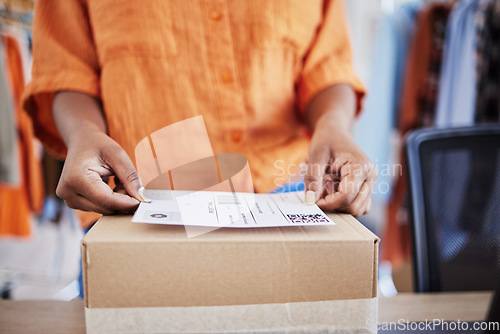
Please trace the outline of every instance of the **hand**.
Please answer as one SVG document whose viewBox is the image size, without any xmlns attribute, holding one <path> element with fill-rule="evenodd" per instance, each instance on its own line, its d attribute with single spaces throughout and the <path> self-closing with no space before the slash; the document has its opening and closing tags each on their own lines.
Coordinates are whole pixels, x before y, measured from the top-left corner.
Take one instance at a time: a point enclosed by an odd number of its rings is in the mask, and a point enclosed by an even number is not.
<svg viewBox="0 0 500 334">
<path fill-rule="evenodd" d="M 326 211 L 340 211 L 349 213 L 356 217 L 366 214 L 369 210 L 371 205 L 371 194 L 374 188 L 377 175 L 375 167 L 354 141 L 346 129 L 337 127 L 331 122 L 318 122 L 309 148 L 308 163 L 305 179 L 305 189 L 315 191 L 317 206 Z"/>
<path fill-rule="evenodd" d="M 103 214 L 129 213 L 137 207 L 141 198 L 138 191 L 142 186 L 137 172 L 125 151 L 105 133 L 97 130 L 93 127 L 81 128 L 71 135 L 71 139 L 68 143 L 68 153 L 56 191 L 57 195 L 65 201 L 66 205 L 72 208 L 87 211 L 91 211 Z M 109 177 L 114 175 L 117 186 L 114 191 L 105 183 Z"/>
</svg>

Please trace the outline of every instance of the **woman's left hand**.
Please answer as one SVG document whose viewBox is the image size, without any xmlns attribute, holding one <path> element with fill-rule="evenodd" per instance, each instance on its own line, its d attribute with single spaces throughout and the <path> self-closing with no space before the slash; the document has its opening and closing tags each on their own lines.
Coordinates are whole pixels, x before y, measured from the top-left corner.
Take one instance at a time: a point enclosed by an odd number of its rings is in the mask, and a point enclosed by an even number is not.
<svg viewBox="0 0 500 334">
<path fill-rule="evenodd" d="M 314 191 L 316 196 L 316 204 L 325 211 L 339 211 L 352 214 L 355 218 L 365 214 L 369 211 L 371 204 L 371 195 L 376 181 L 377 173 L 375 166 L 362 151 L 354 141 L 349 132 L 344 128 L 335 126 L 334 122 L 323 122 L 319 121 L 316 125 L 309 149 L 307 170 L 305 176 L 305 189 Z"/>
</svg>

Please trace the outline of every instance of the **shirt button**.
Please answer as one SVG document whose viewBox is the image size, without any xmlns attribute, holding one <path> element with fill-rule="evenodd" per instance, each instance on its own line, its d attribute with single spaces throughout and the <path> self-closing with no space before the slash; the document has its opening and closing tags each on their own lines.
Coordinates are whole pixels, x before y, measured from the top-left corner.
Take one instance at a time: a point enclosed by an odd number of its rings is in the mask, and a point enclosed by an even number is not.
<svg viewBox="0 0 500 334">
<path fill-rule="evenodd" d="M 222 15 L 219 11 L 215 10 L 214 10 L 210 13 L 210 17 L 213 21 L 217 21 L 221 20 L 222 16 Z"/>
<path fill-rule="evenodd" d="M 231 130 L 230 136 L 231 140 L 233 143 L 237 143 L 241 142 L 243 136 L 243 132 L 240 130 L 233 130 L 232 132 Z"/>
<path fill-rule="evenodd" d="M 221 80 L 225 83 L 229 83 L 233 81 L 233 76 L 228 72 L 223 72 L 221 76 Z"/>
</svg>

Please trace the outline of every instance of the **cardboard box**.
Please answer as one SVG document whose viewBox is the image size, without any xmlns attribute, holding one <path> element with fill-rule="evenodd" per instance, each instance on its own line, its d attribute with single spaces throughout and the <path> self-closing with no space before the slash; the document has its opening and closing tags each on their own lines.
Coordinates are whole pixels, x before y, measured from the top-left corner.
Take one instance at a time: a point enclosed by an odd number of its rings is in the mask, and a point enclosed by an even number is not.
<svg viewBox="0 0 500 334">
<path fill-rule="evenodd" d="M 327 333 L 347 330 L 358 333 L 375 333 L 377 321 L 377 282 L 378 238 L 350 215 L 331 215 L 336 226 L 321 226 L 243 229 L 224 228 L 193 238 L 187 238 L 184 227 L 130 223 L 130 216 L 102 217 L 82 240 L 82 255 L 85 297 L 87 333 L 239 333 L 274 332 Z"/>
</svg>

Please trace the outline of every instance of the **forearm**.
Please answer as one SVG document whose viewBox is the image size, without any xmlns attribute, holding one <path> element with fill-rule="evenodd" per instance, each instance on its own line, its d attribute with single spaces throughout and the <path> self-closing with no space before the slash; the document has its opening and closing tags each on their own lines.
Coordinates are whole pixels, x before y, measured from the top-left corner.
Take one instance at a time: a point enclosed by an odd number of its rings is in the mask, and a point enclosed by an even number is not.
<svg viewBox="0 0 500 334">
<path fill-rule="evenodd" d="M 312 191 L 319 207 L 328 211 L 338 210 L 352 214 L 358 217 L 369 211 L 371 204 L 371 195 L 377 175 L 375 167 L 354 141 L 349 131 L 353 123 L 356 112 L 356 94 L 350 86 L 341 84 L 330 87 L 320 92 L 311 102 L 306 113 L 306 120 L 313 131 L 313 134 L 308 154 L 308 166 L 304 179 L 307 199 Z"/>
<path fill-rule="evenodd" d="M 134 210 L 140 201 L 146 201 L 139 192 L 142 185 L 138 174 L 130 159 L 122 147 L 106 134 L 106 124 L 99 101 L 86 94 L 69 91 L 63 91 L 56 94 L 53 103 L 53 115 L 58 129 L 62 138 L 68 147 L 68 152 L 56 191 L 57 196 L 63 199 L 68 206 L 75 209 L 98 212 L 103 214 L 128 213 Z M 114 175 L 115 189 L 111 189 L 104 181 Z"/>
<path fill-rule="evenodd" d="M 95 98 L 86 94 L 72 91 L 62 91 L 55 94 L 53 105 L 53 114 L 56 125 L 61 136 L 66 145 L 69 146 L 74 135 L 84 132 L 98 131 L 106 133 L 107 129 L 106 123 L 99 101 Z"/>
<path fill-rule="evenodd" d="M 305 119 L 307 124 L 313 132 L 316 128 L 318 124 L 334 124 L 338 130 L 344 130 L 348 131 L 351 127 L 354 120 L 356 109 L 356 98 L 354 90 L 349 85 L 343 84 L 337 84 L 325 89 L 313 98 L 305 112 Z"/>
</svg>

